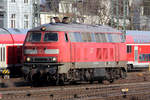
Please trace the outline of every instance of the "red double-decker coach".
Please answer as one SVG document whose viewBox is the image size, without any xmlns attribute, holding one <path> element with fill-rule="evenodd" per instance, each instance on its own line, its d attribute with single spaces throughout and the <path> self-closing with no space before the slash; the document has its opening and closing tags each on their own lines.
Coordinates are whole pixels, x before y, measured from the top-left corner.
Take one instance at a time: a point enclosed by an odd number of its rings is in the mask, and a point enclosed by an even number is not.
<svg viewBox="0 0 150 100">
<path fill-rule="evenodd" d="M 149 67 L 150 59 L 150 31 L 128 31 L 126 32 L 127 36 L 127 55 L 128 65 L 127 63 L 128 67 L 128 70 L 139 69 L 147 67 Z"/>
<path fill-rule="evenodd" d="M 23 30 L 15 29 L 10 29 L 0 28 L 0 74 L 7 75 L 11 73 L 9 72 L 14 73 L 16 73 L 16 75 L 20 66 L 21 68 L 22 52 L 22 48 L 23 42 L 25 38 L 25 36 L 27 32 L 27 30 L 21 29 Z"/>
</svg>

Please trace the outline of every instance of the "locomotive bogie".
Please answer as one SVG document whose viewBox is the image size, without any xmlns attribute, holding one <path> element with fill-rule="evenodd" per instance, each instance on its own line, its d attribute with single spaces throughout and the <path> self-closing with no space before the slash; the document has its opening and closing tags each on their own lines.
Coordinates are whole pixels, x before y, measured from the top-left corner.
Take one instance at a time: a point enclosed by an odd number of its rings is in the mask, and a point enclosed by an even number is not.
<svg viewBox="0 0 150 100">
<path fill-rule="evenodd" d="M 72 83 L 71 82 L 83 81 L 92 82 L 96 81 L 101 82 L 104 80 L 106 80 L 112 82 L 112 80 L 118 79 L 121 78 L 125 78 L 126 76 L 126 71 L 123 67 L 117 68 L 119 67 L 113 68 L 107 68 L 103 67 L 99 68 L 71 68 L 70 66 L 70 69 L 66 71 L 67 70 L 63 69 L 65 73 L 59 72 L 59 67 L 57 66 L 53 66 L 47 67 L 49 66 L 44 66 L 38 65 L 41 67 L 39 67 L 24 69 L 25 79 L 31 81 L 38 81 L 45 80 L 50 82 L 54 82 L 58 81 L 58 85 L 60 81 L 61 82 L 65 83 L 66 82 Z M 26 66 L 25 68 L 27 68 Z M 60 67 L 61 69 L 61 66 Z"/>
</svg>

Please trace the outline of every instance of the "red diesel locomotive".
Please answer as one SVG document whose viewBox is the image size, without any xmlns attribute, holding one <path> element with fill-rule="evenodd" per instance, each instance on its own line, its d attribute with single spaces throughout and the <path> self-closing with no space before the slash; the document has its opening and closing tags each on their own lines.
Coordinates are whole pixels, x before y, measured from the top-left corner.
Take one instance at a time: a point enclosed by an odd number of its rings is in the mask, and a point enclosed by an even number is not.
<svg viewBox="0 0 150 100">
<path fill-rule="evenodd" d="M 24 66 L 23 67 L 24 78 L 29 81 L 32 82 L 44 80 L 51 82 L 55 82 L 57 84 L 66 82 L 87 81 L 91 82 L 96 81 L 101 82 L 104 80 L 109 80 L 111 83 L 115 79 L 122 78 L 126 78 L 126 49 L 125 38 L 123 37 L 123 33 L 110 27 L 106 26 L 89 25 L 81 24 L 75 24 L 53 23 L 49 23 L 51 24 L 46 24 L 32 29 L 28 31 L 23 47 Z"/>
<path fill-rule="evenodd" d="M 11 74 L 18 74 L 17 73 L 22 65 L 21 66 L 22 54 L 22 48 L 23 42 L 25 38 L 27 31 L 28 30 L 22 29 L 23 30 L 19 29 L 10 29 L 0 28 L 0 74 L 4 75 L 8 75 L 11 71 Z"/>
</svg>

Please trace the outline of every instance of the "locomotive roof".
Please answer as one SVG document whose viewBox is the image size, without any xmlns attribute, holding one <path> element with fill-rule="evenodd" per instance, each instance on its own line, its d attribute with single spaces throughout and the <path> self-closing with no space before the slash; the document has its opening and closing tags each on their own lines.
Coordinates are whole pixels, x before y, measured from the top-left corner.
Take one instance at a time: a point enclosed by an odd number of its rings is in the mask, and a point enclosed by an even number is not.
<svg viewBox="0 0 150 100">
<path fill-rule="evenodd" d="M 30 30 L 31 31 L 37 31 L 41 30 L 41 28 L 45 26 L 46 27 L 46 31 L 70 31 L 79 32 L 77 31 L 84 32 L 117 32 L 118 33 L 119 32 L 120 34 L 121 31 L 115 29 L 108 26 L 93 25 L 81 24 L 72 24 L 74 23 L 70 24 L 58 23 L 51 23 L 49 24 L 45 24 L 38 27 L 36 27 Z"/>
<path fill-rule="evenodd" d="M 134 43 L 150 43 L 150 31 L 143 31 L 131 30 L 127 30 L 126 33 L 126 35 L 132 37 L 132 39 L 128 39 L 127 43 L 128 42 L 134 41 Z"/>
</svg>

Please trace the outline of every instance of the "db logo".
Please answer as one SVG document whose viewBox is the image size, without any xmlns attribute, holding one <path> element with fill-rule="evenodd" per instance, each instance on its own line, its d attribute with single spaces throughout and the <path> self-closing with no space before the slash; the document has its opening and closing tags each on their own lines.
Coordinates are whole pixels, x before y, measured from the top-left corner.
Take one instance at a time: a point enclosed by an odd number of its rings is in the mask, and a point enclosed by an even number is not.
<svg viewBox="0 0 150 100">
<path fill-rule="evenodd" d="M 38 54 L 43 54 L 44 52 L 44 50 L 40 49 L 38 49 Z"/>
</svg>

